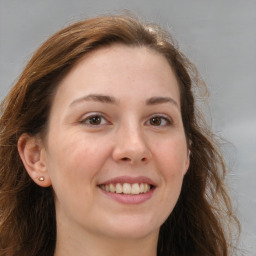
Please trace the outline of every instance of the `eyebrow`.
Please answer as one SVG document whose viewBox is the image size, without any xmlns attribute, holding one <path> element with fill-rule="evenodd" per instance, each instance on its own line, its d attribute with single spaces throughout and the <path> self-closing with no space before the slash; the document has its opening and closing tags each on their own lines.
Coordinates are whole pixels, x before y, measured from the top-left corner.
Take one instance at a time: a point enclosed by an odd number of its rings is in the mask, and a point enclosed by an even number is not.
<svg viewBox="0 0 256 256">
<path fill-rule="evenodd" d="M 70 105 L 70 107 L 84 101 L 92 101 L 110 104 L 113 104 L 118 105 L 119 101 L 115 98 L 111 96 L 105 95 L 95 94 L 91 94 L 77 99 L 73 101 Z M 152 97 L 146 100 L 146 105 L 154 105 L 166 103 L 170 103 L 174 105 L 179 108 L 179 106 L 178 104 L 173 98 L 169 97 Z"/>
<path fill-rule="evenodd" d="M 118 101 L 113 97 L 105 95 L 91 94 L 86 96 L 85 96 L 77 99 L 73 101 L 70 105 L 71 106 L 76 105 L 78 103 L 85 101 L 94 101 L 103 103 L 114 104 L 118 104 Z"/>
<path fill-rule="evenodd" d="M 153 98 L 148 98 L 150 99 L 146 100 L 146 105 L 154 105 L 166 103 L 170 103 L 174 105 L 179 108 L 179 105 L 178 104 L 173 98 L 169 97 L 151 97 Z"/>
</svg>

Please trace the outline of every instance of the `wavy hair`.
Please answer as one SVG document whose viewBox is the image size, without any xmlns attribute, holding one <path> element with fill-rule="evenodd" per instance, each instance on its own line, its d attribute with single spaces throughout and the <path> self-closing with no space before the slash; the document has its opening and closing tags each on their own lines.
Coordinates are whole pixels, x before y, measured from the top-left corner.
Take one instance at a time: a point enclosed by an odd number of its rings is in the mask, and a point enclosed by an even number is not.
<svg viewBox="0 0 256 256">
<path fill-rule="evenodd" d="M 160 229 L 157 252 L 157 256 L 227 256 L 232 254 L 232 241 L 230 235 L 234 222 L 239 228 L 239 223 L 233 213 L 230 200 L 223 181 L 226 173 L 226 169 L 222 155 L 219 151 L 213 135 L 204 123 L 202 116 L 196 107 L 194 92 L 203 88 L 201 80 L 195 67 L 184 55 L 180 50 L 170 34 L 154 24 L 145 24 L 138 19 L 127 15 L 115 15 L 111 16 L 102 16 L 78 22 L 68 26 L 49 38 L 35 53 L 27 65 L 16 83 L 1 104 L 0 135 L 0 255 L 44 256 L 54 254 L 56 238 L 56 227 L 54 199 L 51 187 L 45 188 L 37 186 L 28 175 L 18 154 L 17 143 L 20 136 L 25 133 L 44 136 L 47 132 L 47 124 L 53 98 L 60 80 L 74 65 L 84 55 L 101 47 L 118 43 L 133 47 L 147 47 L 163 55 L 168 61 L 176 75 L 180 89 L 182 119 L 189 148 L 191 152 L 190 166 L 184 180 L 180 196 L 174 209 Z"/>
</svg>

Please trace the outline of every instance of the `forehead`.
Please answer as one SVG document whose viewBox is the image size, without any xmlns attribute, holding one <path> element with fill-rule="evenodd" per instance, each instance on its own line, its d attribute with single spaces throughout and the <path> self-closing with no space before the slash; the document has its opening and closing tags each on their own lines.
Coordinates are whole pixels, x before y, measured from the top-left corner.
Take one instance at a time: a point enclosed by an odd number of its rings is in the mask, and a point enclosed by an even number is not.
<svg viewBox="0 0 256 256">
<path fill-rule="evenodd" d="M 121 68 L 126 66 L 128 68 L 134 66 L 134 62 L 136 62 L 136 67 L 143 67 L 143 69 L 151 68 L 154 64 L 156 69 L 161 64 L 160 70 L 163 66 L 167 66 L 171 69 L 169 63 L 164 55 L 160 53 L 155 50 L 145 46 L 132 46 L 121 44 L 116 43 L 108 46 L 104 46 L 87 53 L 81 58 L 78 60 L 71 70 L 71 72 L 83 65 L 84 67 L 89 68 L 98 69 L 96 68 L 107 70 L 107 68 L 111 67 L 116 65 Z M 150 59 L 150 62 L 147 61 Z"/>
<path fill-rule="evenodd" d="M 117 97 L 123 95 L 128 95 L 131 91 L 135 93 L 143 89 L 145 96 L 151 97 L 158 96 L 157 93 L 164 94 L 170 92 L 179 98 L 179 86 L 175 75 L 170 65 L 165 57 L 154 50 L 144 47 L 134 47 L 118 44 L 109 46 L 100 48 L 85 55 L 79 60 L 62 80 L 57 91 L 57 96 L 64 95 L 68 97 L 78 97 L 82 93 L 102 93 L 107 94 L 110 92 L 116 94 Z"/>
</svg>

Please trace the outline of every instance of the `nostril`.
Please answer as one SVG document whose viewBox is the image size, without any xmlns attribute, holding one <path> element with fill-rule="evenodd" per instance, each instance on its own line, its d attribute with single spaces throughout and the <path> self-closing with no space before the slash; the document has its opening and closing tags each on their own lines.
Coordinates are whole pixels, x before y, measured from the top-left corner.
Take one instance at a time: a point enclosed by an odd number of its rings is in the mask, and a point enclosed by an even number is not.
<svg viewBox="0 0 256 256">
<path fill-rule="evenodd" d="M 122 158 L 123 161 L 129 161 L 131 160 L 127 157 Z"/>
<path fill-rule="evenodd" d="M 143 162 L 145 162 L 147 159 L 145 157 L 140 160 Z"/>
<path fill-rule="evenodd" d="M 124 157 L 120 160 L 127 162 L 131 162 L 129 161 L 133 162 L 130 158 L 126 157 Z M 146 162 L 147 160 L 146 156 L 145 158 L 144 156 L 141 160 L 142 162 Z"/>
</svg>

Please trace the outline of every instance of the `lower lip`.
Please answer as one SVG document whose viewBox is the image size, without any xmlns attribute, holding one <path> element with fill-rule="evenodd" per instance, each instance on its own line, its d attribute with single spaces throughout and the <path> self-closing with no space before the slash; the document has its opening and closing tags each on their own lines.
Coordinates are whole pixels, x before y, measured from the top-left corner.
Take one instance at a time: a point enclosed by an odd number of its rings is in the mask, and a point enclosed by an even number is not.
<svg viewBox="0 0 256 256">
<path fill-rule="evenodd" d="M 124 204 L 131 204 L 129 205 L 136 204 L 140 204 L 150 199 L 152 196 L 155 189 L 156 188 L 154 188 L 149 191 L 145 193 L 141 194 L 134 195 L 128 194 L 120 194 L 116 193 L 108 192 L 102 189 L 100 189 L 104 194 L 118 202 Z"/>
</svg>

